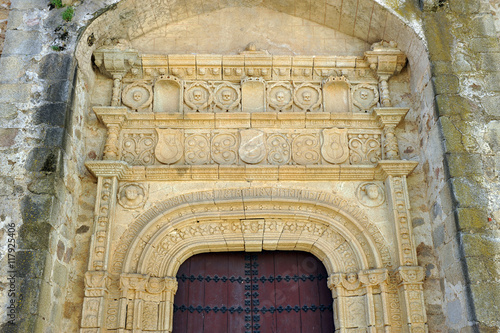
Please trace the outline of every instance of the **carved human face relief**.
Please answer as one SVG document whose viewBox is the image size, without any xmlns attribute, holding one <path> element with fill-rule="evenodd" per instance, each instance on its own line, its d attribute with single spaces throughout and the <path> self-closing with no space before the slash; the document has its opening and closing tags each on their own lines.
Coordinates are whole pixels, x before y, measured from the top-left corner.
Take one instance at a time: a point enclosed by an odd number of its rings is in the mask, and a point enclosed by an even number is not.
<svg viewBox="0 0 500 333">
<path fill-rule="evenodd" d="M 134 209 L 143 206 L 146 200 L 146 190 L 143 184 L 126 184 L 121 187 L 118 193 L 118 201 L 120 205 L 127 209 Z"/>
<path fill-rule="evenodd" d="M 357 197 L 361 204 L 368 207 L 375 207 L 380 205 L 384 202 L 385 198 L 384 192 L 382 188 L 378 185 L 374 183 L 362 183 L 358 188 L 356 192 Z"/>
<path fill-rule="evenodd" d="M 196 102 L 200 102 L 202 99 L 202 95 L 203 95 L 201 90 L 197 89 L 193 91 L 193 100 Z"/>
</svg>

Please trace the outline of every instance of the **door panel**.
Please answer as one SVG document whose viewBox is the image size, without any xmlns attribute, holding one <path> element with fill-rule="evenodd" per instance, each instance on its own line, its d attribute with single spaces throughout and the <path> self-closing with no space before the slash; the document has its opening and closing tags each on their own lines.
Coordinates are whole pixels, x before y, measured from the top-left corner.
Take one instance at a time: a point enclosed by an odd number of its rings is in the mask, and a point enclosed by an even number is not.
<svg viewBox="0 0 500 333">
<path fill-rule="evenodd" d="M 319 260 L 310 254 L 302 252 L 282 252 L 276 251 L 256 253 L 210 253 L 197 255 L 189 259 L 180 267 L 177 277 L 179 285 L 174 304 L 173 333 L 225 332 L 230 333 L 273 333 L 277 332 L 296 333 L 334 332 L 331 291 L 327 288 L 327 276 L 325 268 Z"/>
</svg>

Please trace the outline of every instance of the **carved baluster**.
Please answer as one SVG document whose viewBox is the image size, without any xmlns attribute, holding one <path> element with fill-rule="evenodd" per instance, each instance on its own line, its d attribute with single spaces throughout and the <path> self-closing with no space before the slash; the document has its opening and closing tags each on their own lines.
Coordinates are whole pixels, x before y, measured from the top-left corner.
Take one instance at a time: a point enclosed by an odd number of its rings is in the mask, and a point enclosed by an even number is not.
<svg viewBox="0 0 500 333">
<path fill-rule="evenodd" d="M 380 95 L 381 105 L 384 107 L 391 107 L 392 105 L 390 97 L 390 93 L 388 83 L 389 76 L 383 75 L 379 77 L 380 89 Z"/>
<path fill-rule="evenodd" d="M 399 150 L 397 138 L 395 134 L 395 128 L 401 121 L 408 111 L 410 109 L 402 108 L 379 108 L 374 110 L 384 127 L 384 158 L 387 160 L 399 160 Z"/>
<path fill-rule="evenodd" d="M 119 155 L 120 150 L 118 146 L 119 137 L 122 125 L 125 122 L 127 113 L 127 108 L 123 107 L 118 108 L 100 107 L 95 107 L 94 111 L 98 118 L 107 128 L 107 137 L 104 149 L 104 153 L 103 160 L 117 160 Z"/>
</svg>

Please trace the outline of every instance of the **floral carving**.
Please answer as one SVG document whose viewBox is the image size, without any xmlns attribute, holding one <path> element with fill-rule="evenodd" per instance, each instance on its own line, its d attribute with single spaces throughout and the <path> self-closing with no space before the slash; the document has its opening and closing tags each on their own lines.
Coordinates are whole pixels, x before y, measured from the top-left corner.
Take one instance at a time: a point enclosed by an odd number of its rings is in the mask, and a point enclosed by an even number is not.
<svg viewBox="0 0 500 333">
<path fill-rule="evenodd" d="M 319 162 L 319 156 L 320 158 L 319 149 L 319 139 L 317 135 L 311 134 L 303 134 L 295 137 L 292 143 L 292 157 L 294 161 L 298 164 L 304 165 L 309 164 L 315 164 Z"/>
<path fill-rule="evenodd" d="M 374 164 L 378 162 L 381 158 L 381 152 L 380 135 L 372 134 L 360 134 L 356 135 L 349 135 L 350 161 L 351 164 Z"/>
<path fill-rule="evenodd" d="M 155 135 L 151 132 L 137 133 L 131 132 L 127 132 L 123 134 L 122 143 L 122 148 L 121 159 L 127 162 L 132 165 L 149 165 L 154 164 L 155 160 L 153 151 L 156 143 L 156 139 Z"/>
</svg>

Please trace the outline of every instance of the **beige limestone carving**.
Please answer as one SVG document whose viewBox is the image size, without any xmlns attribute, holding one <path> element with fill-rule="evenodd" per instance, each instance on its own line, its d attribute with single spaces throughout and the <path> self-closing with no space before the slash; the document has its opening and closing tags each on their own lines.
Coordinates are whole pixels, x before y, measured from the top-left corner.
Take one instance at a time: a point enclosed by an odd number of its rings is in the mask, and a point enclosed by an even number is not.
<svg viewBox="0 0 500 333">
<path fill-rule="evenodd" d="M 423 271 L 417 264 L 411 229 L 406 178 L 417 163 L 400 160 L 394 129 L 404 117 L 408 109 L 391 108 L 387 80 L 401 70 L 405 57 L 393 44 L 382 43 L 365 53 L 365 58 L 351 57 L 274 56 L 251 47 L 239 55 L 138 55 L 124 46 L 97 50 L 96 64 L 114 81 L 110 107 L 95 107 L 94 112 L 109 131 L 105 140 L 103 161 L 91 161 L 85 164 L 98 179 L 98 191 L 83 310 L 81 332 L 137 332 L 144 331 L 171 332 L 174 296 L 177 289 L 175 275 L 182 262 L 195 253 L 229 251 L 295 250 L 309 251 L 322 260 L 330 276 L 328 282 L 334 297 L 335 326 L 341 332 L 421 331 L 426 329 L 422 287 Z M 310 181 L 338 182 L 350 191 L 345 198 L 339 195 L 305 188 Z M 162 199 L 148 196 L 148 186 L 161 186 L 182 181 L 180 193 L 171 193 Z M 144 92 L 140 87 L 147 87 L 154 104 L 133 104 L 134 90 Z M 191 192 L 189 182 L 207 180 L 207 190 Z M 113 235 L 116 215 L 129 220 L 120 225 L 123 234 Z M 370 219 L 375 216 L 394 234 L 388 234 Z M 276 181 L 276 186 L 261 187 L 257 181 Z M 217 180 L 226 181 L 232 186 L 215 189 Z M 379 184 L 384 180 L 387 191 L 386 206 L 384 192 Z M 283 186 L 282 181 L 294 182 L 295 187 Z M 155 112 L 130 112 L 151 108 Z M 137 190 L 127 196 L 126 188 Z"/>
<path fill-rule="evenodd" d="M 155 155 L 156 159 L 162 163 L 167 164 L 172 164 L 178 161 L 182 158 L 184 149 L 182 132 L 180 130 L 168 129 L 156 129 L 158 136 L 158 142 L 155 149 Z"/>
<path fill-rule="evenodd" d="M 322 131 L 322 137 L 323 141 L 321 149 L 321 153 L 324 159 L 328 162 L 334 164 L 339 164 L 345 162 L 349 157 L 349 152 L 347 136 L 347 129 L 339 129 L 333 128 L 331 129 L 326 129 Z"/>
<path fill-rule="evenodd" d="M 385 200 L 385 196 L 383 188 L 377 184 L 369 182 L 371 183 L 363 183 L 359 185 L 356 191 L 356 195 L 360 203 L 368 207 L 376 207 L 381 205 Z"/>
<path fill-rule="evenodd" d="M 151 107 L 153 99 L 153 93 L 152 89 L 150 85 L 143 82 L 135 82 L 128 85 L 123 89 L 122 96 L 122 100 L 123 104 L 138 112 L 151 111 Z"/>
<path fill-rule="evenodd" d="M 139 208 L 143 206 L 147 199 L 147 195 L 148 193 L 145 185 L 140 183 L 130 183 L 121 185 L 118 191 L 118 201 L 123 208 L 130 209 L 135 209 Z"/>
</svg>

